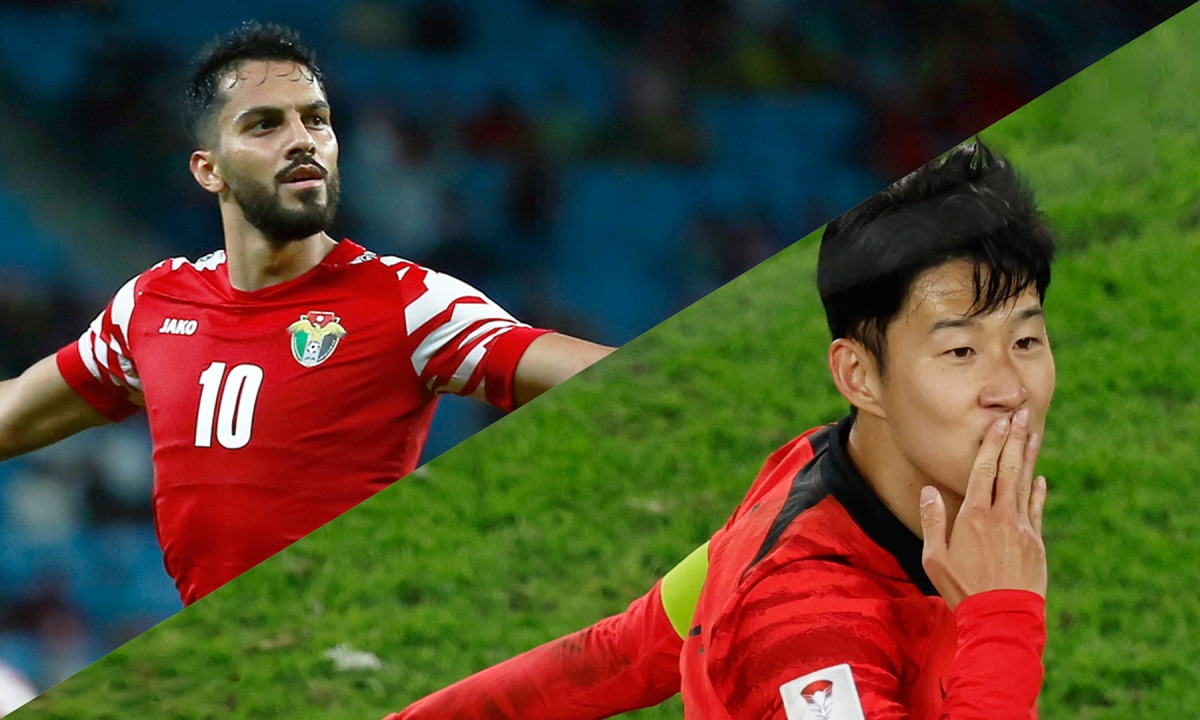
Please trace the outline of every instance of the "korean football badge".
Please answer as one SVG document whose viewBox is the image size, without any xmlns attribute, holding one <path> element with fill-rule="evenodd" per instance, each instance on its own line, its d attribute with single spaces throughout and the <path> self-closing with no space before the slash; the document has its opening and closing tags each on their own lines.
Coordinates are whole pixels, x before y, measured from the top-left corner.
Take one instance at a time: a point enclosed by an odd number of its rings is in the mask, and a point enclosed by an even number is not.
<svg viewBox="0 0 1200 720">
<path fill-rule="evenodd" d="M 788 720 L 865 720 L 849 664 L 842 664 L 819 670 L 784 684 L 779 688 Z"/>
<path fill-rule="evenodd" d="M 340 319 L 331 312 L 319 311 L 311 311 L 306 313 L 288 327 L 288 332 L 291 336 L 291 347 L 295 360 L 308 369 L 325 362 L 336 349 L 340 340 L 348 333 L 340 323 Z"/>
</svg>

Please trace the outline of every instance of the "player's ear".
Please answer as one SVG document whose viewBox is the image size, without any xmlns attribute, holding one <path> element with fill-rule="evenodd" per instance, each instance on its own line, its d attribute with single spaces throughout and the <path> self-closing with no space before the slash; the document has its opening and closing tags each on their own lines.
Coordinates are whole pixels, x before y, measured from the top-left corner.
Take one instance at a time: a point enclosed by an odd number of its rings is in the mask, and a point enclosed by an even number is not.
<svg viewBox="0 0 1200 720">
<path fill-rule="evenodd" d="M 837 338 L 830 346 L 828 354 L 828 362 L 835 385 L 842 396 L 853 406 L 864 412 L 882 417 L 885 416 L 881 403 L 881 375 L 878 363 L 872 354 L 857 340 L 846 338 Z"/>
<path fill-rule="evenodd" d="M 225 189 L 225 183 L 216 164 L 215 156 L 211 151 L 203 150 L 195 150 L 192 154 L 189 161 L 189 168 L 194 178 L 201 187 L 212 193 L 219 193 Z"/>
</svg>

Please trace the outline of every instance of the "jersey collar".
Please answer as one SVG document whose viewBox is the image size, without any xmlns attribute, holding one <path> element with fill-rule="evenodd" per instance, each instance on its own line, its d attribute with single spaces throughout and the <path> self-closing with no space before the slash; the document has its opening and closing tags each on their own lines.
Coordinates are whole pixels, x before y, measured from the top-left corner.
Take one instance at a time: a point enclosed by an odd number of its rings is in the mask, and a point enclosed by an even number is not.
<svg viewBox="0 0 1200 720">
<path fill-rule="evenodd" d="M 913 583 L 926 595 L 938 594 L 925 572 L 921 561 L 923 541 L 911 532 L 881 501 L 849 458 L 846 447 L 854 420 L 852 416 L 844 419 L 833 428 L 834 436 L 828 446 L 826 457 L 829 464 L 827 478 L 831 492 L 860 528 L 878 545 L 894 557 Z"/>
<path fill-rule="evenodd" d="M 343 239 L 315 266 L 297 277 L 253 291 L 244 291 L 234 288 L 229 279 L 227 261 L 218 270 L 219 281 L 226 293 L 236 301 L 251 301 L 272 298 L 287 292 L 293 287 L 304 284 L 324 269 L 334 268 L 346 265 L 363 255 L 366 251 L 363 247 L 348 239 Z"/>
</svg>

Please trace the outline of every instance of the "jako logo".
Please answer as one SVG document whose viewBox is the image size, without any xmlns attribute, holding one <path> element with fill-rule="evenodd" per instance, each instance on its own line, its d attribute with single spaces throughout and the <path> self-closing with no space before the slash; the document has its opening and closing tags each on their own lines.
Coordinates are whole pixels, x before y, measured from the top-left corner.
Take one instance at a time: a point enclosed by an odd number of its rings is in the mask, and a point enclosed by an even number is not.
<svg viewBox="0 0 1200 720">
<path fill-rule="evenodd" d="M 159 329 L 159 334 L 192 335 L 198 330 L 198 321 L 194 320 L 183 320 L 171 318 L 165 318 L 163 324 Z"/>
</svg>

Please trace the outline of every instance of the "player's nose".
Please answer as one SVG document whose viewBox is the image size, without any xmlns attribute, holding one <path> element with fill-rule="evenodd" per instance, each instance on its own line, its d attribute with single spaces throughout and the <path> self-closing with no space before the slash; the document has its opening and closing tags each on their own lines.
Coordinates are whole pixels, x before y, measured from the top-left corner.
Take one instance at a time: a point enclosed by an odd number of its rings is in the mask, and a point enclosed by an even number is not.
<svg viewBox="0 0 1200 720">
<path fill-rule="evenodd" d="M 288 141 L 287 157 L 291 158 L 299 154 L 313 155 L 316 150 L 316 142 L 308 128 L 298 113 L 289 117 L 287 123 L 287 129 L 289 134 Z"/>
<path fill-rule="evenodd" d="M 1019 369 L 1011 357 L 1005 356 L 993 360 L 985 370 L 986 378 L 980 396 L 980 403 L 987 408 L 1011 413 L 1025 404 L 1029 396 L 1026 385 Z"/>
</svg>

